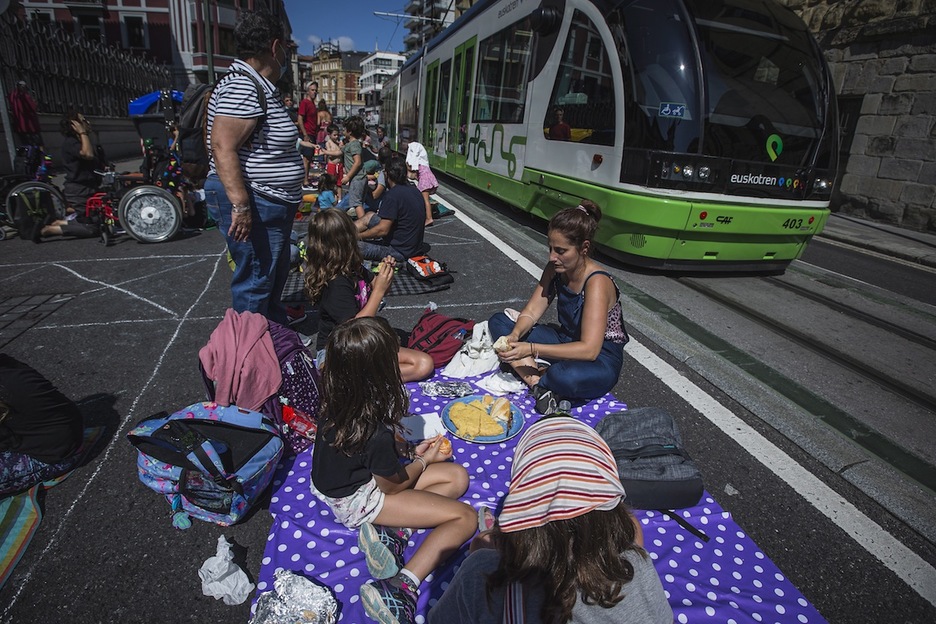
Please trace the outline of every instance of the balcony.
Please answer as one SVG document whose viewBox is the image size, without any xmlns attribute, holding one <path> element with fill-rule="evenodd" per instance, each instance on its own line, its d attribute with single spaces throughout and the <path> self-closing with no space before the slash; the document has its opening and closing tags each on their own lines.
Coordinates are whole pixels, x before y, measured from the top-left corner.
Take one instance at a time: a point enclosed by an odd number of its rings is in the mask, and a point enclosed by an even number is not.
<svg viewBox="0 0 936 624">
<path fill-rule="evenodd" d="M 415 14 L 421 11 L 423 3 L 422 0 L 410 0 L 410 2 L 405 6 L 404 11 L 410 14 Z"/>
</svg>

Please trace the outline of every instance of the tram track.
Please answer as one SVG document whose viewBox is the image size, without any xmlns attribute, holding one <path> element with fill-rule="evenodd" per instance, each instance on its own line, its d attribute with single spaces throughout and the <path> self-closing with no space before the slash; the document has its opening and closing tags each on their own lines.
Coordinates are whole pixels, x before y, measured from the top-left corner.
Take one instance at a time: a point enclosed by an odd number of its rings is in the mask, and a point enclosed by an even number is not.
<svg viewBox="0 0 936 624">
<path fill-rule="evenodd" d="M 727 308 L 792 341 L 804 348 L 828 360 L 929 411 L 936 413 L 936 395 L 916 387 L 865 362 L 836 348 L 817 340 L 815 336 L 786 323 L 779 322 L 768 313 L 743 303 L 691 278 L 679 278 L 680 283 L 716 301 Z M 862 322 L 899 335 L 934 352 L 936 359 L 936 341 L 909 330 L 896 329 L 893 324 L 826 297 L 780 281 L 775 277 L 760 278 L 797 294 L 836 309 Z"/>
<path fill-rule="evenodd" d="M 936 413 L 936 395 L 926 389 L 908 383 L 895 374 L 869 363 L 858 356 L 846 352 L 789 323 L 779 320 L 767 311 L 739 300 L 696 278 L 674 278 L 678 283 L 731 312 L 744 318 L 830 363 L 930 413 Z M 783 387 L 774 387 L 805 410 L 870 452 L 932 491 L 936 491 L 936 467 L 851 414 L 811 391 L 794 384 Z M 779 277 L 761 277 L 760 281 L 843 314 L 856 321 L 897 336 L 932 353 L 928 361 L 936 361 L 936 341 L 929 337 L 880 318 L 837 300 L 785 281 Z"/>
</svg>

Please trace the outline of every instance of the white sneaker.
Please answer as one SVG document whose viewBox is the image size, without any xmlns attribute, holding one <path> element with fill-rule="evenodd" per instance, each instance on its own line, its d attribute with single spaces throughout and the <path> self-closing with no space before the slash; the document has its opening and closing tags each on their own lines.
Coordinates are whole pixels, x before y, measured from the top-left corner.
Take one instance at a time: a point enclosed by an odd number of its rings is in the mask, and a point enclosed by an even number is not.
<svg viewBox="0 0 936 624">
<path fill-rule="evenodd" d="M 300 339 L 304 347 L 310 347 L 313 342 L 313 337 L 309 335 L 306 335 L 300 332 L 296 332 Z"/>
</svg>

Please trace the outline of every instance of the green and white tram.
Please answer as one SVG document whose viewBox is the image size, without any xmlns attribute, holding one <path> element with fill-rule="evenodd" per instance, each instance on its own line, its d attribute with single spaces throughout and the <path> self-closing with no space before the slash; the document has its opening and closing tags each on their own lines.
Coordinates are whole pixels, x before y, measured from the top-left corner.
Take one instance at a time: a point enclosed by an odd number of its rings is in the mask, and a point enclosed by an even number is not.
<svg viewBox="0 0 936 624">
<path fill-rule="evenodd" d="M 426 145 L 433 167 L 544 219 L 585 197 L 598 202 L 605 214 L 596 241 L 604 252 L 627 263 L 664 269 L 716 271 L 779 271 L 799 256 L 827 219 L 838 154 L 838 123 L 832 80 L 818 45 L 798 16 L 773 0 L 481 0 L 408 62 L 384 88 L 382 115 L 393 145 L 402 152 L 413 139 Z"/>
</svg>

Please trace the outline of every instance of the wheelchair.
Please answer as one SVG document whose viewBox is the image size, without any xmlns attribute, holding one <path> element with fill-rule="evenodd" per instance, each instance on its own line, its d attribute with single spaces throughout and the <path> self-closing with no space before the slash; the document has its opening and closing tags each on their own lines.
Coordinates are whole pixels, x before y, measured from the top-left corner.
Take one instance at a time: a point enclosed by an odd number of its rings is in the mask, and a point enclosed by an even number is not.
<svg viewBox="0 0 936 624">
<path fill-rule="evenodd" d="M 145 184 L 142 174 L 119 174 L 113 171 L 100 172 L 102 179 L 99 191 L 87 199 L 84 209 L 84 221 L 99 225 L 102 244 L 110 245 L 122 230 L 140 243 L 157 243 L 169 240 L 178 233 L 182 225 L 182 214 L 177 197 L 165 189 L 151 184 Z M 3 206 L 0 210 L 0 224 L 14 227 L 18 219 L 17 210 L 29 209 L 34 218 L 42 218 L 50 207 L 54 214 L 65 215 L 67 203 L 61 190 L 52 183 L 38 180 L 26 180 L 9 186 Z M 7 228 L 1 228 L 5 235 Z"/>
</svg>

